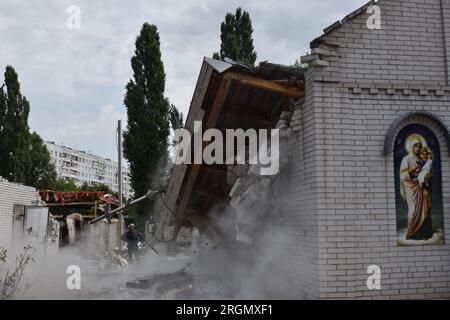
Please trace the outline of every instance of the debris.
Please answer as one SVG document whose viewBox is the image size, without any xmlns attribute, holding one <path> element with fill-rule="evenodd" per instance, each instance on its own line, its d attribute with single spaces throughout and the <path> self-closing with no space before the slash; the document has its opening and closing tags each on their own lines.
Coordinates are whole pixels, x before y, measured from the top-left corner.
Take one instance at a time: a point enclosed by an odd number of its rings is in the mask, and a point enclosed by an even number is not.
<svg viewBox="0 0 450 320">
<path fill-rule="evenodd" d="M 155 287 L 156 291 L 159 295 L 166 293 L 171 290 L 176 289 L 183 288 L 193 283 L 192 276 L 188 274 L 184 268 L 172 273 L 160 274 L 156 273 L 151 276 L 138 278 L 133 281 L 126 282 L 126 286 L 129 288 L 148 289 Z"/>
<path fill-rule="evenodd" d="M 117 251 L 97 251 L 95 256 L 99 262 L 98 263 L 98 269 L 101 270 L 122 269 L 128 266 L 128 261 L 120 254 L 119 250 L 115 250 Z"/>
<path fill-rule="evenodd" d="M 278 174 L 269 177 L 261 175 L 261 171 L 262 165 L 258 163 L 248 166 L 228 166 L 228 172 L 232 171 L 235 175 L 239 177 L 235 182 L 229 194 L 230 199 L 229 203 L 236 213 L 235 226 L 237 231 L 235 240 L 240 243 L 251 245 L 253 242 L 253 236 L 256 231 L 254 227 L 261 214 L 265 211 L 260 205 L 266 202 L 267 198 L 271 194 L 272 182 L 277 180 Z M 279 129 L 280 137 L 280 148 L 279 152 L 280 166 L 280 170 L 287 165 L 289 152 L 289 142 L 294 129 L 290 125 L 293 113 L 291 110 L 284 110 L 281 114 L 275 128 Z M 293 100 L 290 104 L 297 103 Z"/>
<path fill-rule="evenodd" d="M 243 233 L 239 232 L 237 235 L 236 239 L 238 242 L 242 242 L 246 244 L 251 245 L 253 242 L 253 238 Z"/>
<path fill-rule="evenodd" d="M 148 289 L 153 285 L 154 281 L 154 279 L 147 277 L 145 278 L 140 278 L 133 280 L 135 281 L 130 281 L 126 283 L 126 287 L 128 288 L 139 289 Z"/>
<path fill-rule="evenodd" d="M 118 253 L 112 252 L 111 254 L 112 262 L 117 265 L 119 265 L 123 268 L 127 266 L 128 264 L 127 260 L 125 259 L 120 255 Z"/>
<path fill-rule="evenodd" d="M 280 119 L 277 123 L 275 127 L 275 129 L 280 129 L 280 130 L 288 128 L 288 124 L 286 120 L 284 120 Z"/>
<path fill-rule="evenodd" d="M 233 170 L 237 177 L 240 177 L 245 176 L 247 171 L 248 171 L 249 165 L 247 164 L 237 164 L 239 165 L 235 165 L 232 170 Z"/>
<path fill-rule="evenodd" d="M 242 193 L 243 191 L 242 189 L 244 188 L 241 177 L 235 183 L 232 188 L 229 194 L 230 197 L 234 197 L 234 195 Z"/>
<path fill-rule="evenodd" d="M 292 112 L 290 111 L 283 111 L 280 116 L 280 120 L 284 120 L 285 121 L 290 122 L 290 121 L 292 117 Z"/>
<path fill-rule="evenodd" d="M 237 176 L 236 175 L 232 170 L 228 169 L 227 172 L 227 183 L 228 185 L 232 185 L 235 184 L 236 180 L 237 180 Z"/>
</svg>

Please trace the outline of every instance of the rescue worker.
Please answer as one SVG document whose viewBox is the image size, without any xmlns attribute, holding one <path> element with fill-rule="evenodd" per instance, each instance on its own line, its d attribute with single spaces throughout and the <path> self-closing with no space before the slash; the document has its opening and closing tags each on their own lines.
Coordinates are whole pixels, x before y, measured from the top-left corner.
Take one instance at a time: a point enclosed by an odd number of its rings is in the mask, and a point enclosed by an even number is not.
<svg viewBox="0 0 450 320">
<path fill-rule="evenodd" d="M 133 255 L 137 254 L 138 247 L 138 243 L 141 238 L 141 237 L 140 233 L 136 230 L 135 229 L 135 225 L 131 223 L 128 227 L 128 231 L 124 233 L 123 237 L 122 235 L 122 240 L 127 242 L 128 254 L 128 259 L 130 264 L 133 263 Z"/>
</svg>

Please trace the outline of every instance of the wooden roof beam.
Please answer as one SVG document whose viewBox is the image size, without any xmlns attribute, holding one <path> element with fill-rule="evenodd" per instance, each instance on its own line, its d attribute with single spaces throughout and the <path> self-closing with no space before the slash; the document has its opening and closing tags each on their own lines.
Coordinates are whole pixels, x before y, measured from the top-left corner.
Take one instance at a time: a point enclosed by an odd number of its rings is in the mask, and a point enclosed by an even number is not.
<svg viewBox="0 0 450 320">
<path fill-rule="evenodd" d="M 203 213 L 202 211 L 191 208 L 188 208 L 186 211 L 186 212 L 188 215 L 192 214 L 200 216 L 204 214 Z"/>
<path fill-rule="evenodd" d="M 211 165 L 205 165 L 201 167 L 202 172 L 203 170 L 208 172 L 211 173 L 223 174 L 227 174 L 227 169 L 226 165 L 220 165 L 215 164 Z"/>
<path fill-rule="evenodd" d="M 295 97 L 303 97 L 305 93 L 304 89 L 302 89 L 297 87 L 289 86 L 283 83 L 258 78 L 251 76 L 238 73 L 234 72 L 229 72 L 224 75 L 224 79 L 234 80 L 241 83 L 241 84 L 269 91 L 278 93 L 286 96 Z"/>
<path fill-rule="evenodd" d="M 186 184 L 182 193 L 181 200 L 176 212 L 176 223 L 174 233 L 172 238 L 174 241 L 177 237 L 183 221 L 186 208 L 187 208 L 191 195 L 193 191 L 194 185 L 202 165 L 200 164 L 192 164 L 192 167 L 187 178 Z M 209 113 L 205 129 L 206 130 L 215 126 L 218 120 L 220 115 L 230 87 L 231 81 L 232 80 L 224 78 L 221 82 L 215 99 L 210 112 Z M 203 147 L 207 144 L 207 142 L 203 142 Z M 202 147 L 202 150 L 198 150 L 198 152 L 204 152 Z"/>
<path fill-rule="evenodd" d="M 197 188 L 193 190 L 195 193 L 208 198 L 213 198 L 219 200 L 225 200 L 228 196 L 228 194 L 227 193 L 223 193 L 216 190 L 210 189 L 201 188 Z"/>
<path fill-rule="evenodd" d="M 269 128 L 273 127 L 273 123 L 270 118 L 270 117 L 259 114 L 258 113 L 240 112 L 227 111 L 224 115 L 234 117 L 245 120 L 255 121 Z M 228 128 L 223 128 L 226 129 Z"/>
</svg>

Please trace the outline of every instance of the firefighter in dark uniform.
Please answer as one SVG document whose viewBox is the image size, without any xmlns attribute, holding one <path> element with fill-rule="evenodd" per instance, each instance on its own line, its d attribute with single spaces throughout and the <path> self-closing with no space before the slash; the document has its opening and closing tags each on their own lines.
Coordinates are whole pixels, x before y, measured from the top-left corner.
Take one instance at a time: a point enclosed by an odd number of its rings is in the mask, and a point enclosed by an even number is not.
<svg viewBox="0 0 450 320">
<path fill-rule="evenodd" d="M 141 234 L 136 230 L 134 224 L 130 224 L 128 227 L 128 231 L 122 236 L 122 240 L 127 242 L 128 253 L 128 257 L 129 263 L 133 263 L 133 255 L 136 255 L 138 250 L 138 242 L 139 242 L 141 238 Z"/>
</svg>

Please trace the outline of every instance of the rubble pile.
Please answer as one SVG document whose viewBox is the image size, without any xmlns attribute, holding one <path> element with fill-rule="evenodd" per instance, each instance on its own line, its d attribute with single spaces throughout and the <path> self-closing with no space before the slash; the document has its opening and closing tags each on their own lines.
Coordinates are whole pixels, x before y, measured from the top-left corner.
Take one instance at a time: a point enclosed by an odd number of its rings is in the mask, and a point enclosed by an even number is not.
<svg viewBox="0 0 450 320">
<path fill-rule="evenodd" d="M 267 210 L 267 203 L 273 203 L 270 199 L 272 196 L 271 186 L 278 177 L 281 171 L 288 164 L 289 146 L 289 142 L 293 135 L 293 128 L 290 126 L 295 102 L 290 104 L 290 109 L 282 112 L 280 118 L 274 129 L 279 129 L 279 148 L 270 148 L 271 152 L 279 152 L 278 156 L 279 160 L 279 171 L 274 175 L 261 175 L 261 164 L 241 165 L 232 165 L 228 166 L 227 179 L 228 184 L 233 185 L 229 195 L 230 198 L 229 203 L 234 210 L 236 214 L 234 222 L 237 232 L 235 240 L 242 243 L 249 245 L 253 244 L 253 238 L 256 231 L 257 222 Z"/>
<path fill-rule="evenodd" d="M 140 277 L 132 281 L 126 283 L 127 288 L 148 290 L 151 289 L 160 297 L 166 296 L 169 292 L 174 291 L 175 295 L 183 292 L 185 293 L 193 287 L 193 279 L 191 275 L 187 273 L 184 268 L 180 270 L 173 273 L 160 274 L 156 273 L 152 276 Z"/>
<path fill-rule="evenodd" d="M 96 256 L 98 260 L 98 269 L 102 271 L 106 270 L 121 269 L 125 268 L 129 265 L 127 260 L 121 252 L 115 251 L 102 251 L 104 252 L 97 251 Z"/>
<path fill-rule="evenodd" d="M 156 273 L 150 276 L 140 277 L 126 283 L 126 288 L 133 290 L 138 290 L 134 293 L 141 296 L 144 295 L 156 297 L 160 299 L 198 299 L 233 298 L 233 289 L 231 285 L 226 283 L 220 279 L 214 277 L 202 275 L 194 275 L 184 268 L 175 272 L 171 273 L 160 274 Z"/>
</svg>

